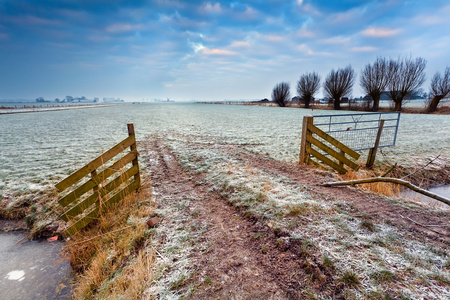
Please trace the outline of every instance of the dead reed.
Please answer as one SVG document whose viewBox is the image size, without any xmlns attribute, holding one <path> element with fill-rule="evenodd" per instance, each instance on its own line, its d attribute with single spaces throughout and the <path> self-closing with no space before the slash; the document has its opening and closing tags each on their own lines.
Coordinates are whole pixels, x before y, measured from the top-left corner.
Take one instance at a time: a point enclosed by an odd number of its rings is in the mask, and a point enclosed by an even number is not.
<svg viewBox="0 0 450 300">
<path fill-rule="evenodd" d="M 376 182 L 374 183 L 364 184 L 358 185 L 361 189 L 388 196 L 393 197 L 401 195 L 402 190 L 400 186 L 396 184 L 381 182 Z M 363 170 L 355 171 L 350 169 L 347 173 L 340 176 L 341 180 L 352 180 L 369 178 L 378 176 L 372 171 Z"/>
<path fill-rule="evenodd" d="M 152 214 L 155 205 L 151 195 L 151 188 L 149 183 L 141 188 L 139 192 L 130 195 L 106 212 L 88 227 L 79 232 L 68 240 L 66 250 L 73 268 L 77 273 L 74 288 L 74 298 L 127 299 L 135 299 L 139 298 L 151 282 L 153 277 L 152 268 L 154 260 L 154 253 L 146 248 L 151 238 L 152 232 L 147 228 L 146 219 Z"/>
</svg>

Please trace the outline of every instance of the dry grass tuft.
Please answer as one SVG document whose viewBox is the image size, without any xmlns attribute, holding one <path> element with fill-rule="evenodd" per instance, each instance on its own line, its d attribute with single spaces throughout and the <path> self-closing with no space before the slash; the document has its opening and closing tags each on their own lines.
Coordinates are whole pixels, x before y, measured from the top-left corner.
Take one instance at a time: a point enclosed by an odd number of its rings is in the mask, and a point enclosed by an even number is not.
<svg viewBox="0 0 450 300">
<path fill-rule="evenodd" d="M 401 195 L 401 186 L 392 183 L 378 182 L 375 183 L 363 184 L 358 185 L 361 189 L 388 196 L 389 197 L 393 197 Z M 374 177 L 378 176 L 372 173 L 362 170 L 356 172 L 350 169 L 346 174 L 340 176 L 342 180 L 353 180 L 362 179 Z"/>
<path fill-rule="evenodd" d="M 140 192 L 129 196 L 120 202 L 112 209 L 105 213 L 89 227 L 79 232 L 69 240 L 66 248 L 72 267 L 77 273 L 74 292 L 74 298 L 96 298 L 107 299 L 111 298 L 136 299 L 141 296 L 153 278 L 152 267 L 154 259 L 154 253 L 146 250 L 146 245 L 151 237 L 151 231 L 147 229 L 145 221 L 153 212 L 154 204 L 150 194 L 151 188 L 147 186 L 141 188 Z"/>
<path fill-rule="evenodd" d="M 358 275 L 354 272 L 350 270 L 348 270 L 344 272 L 341 278 L 341 281 L 348 286 L 350 286 L 354 287 L 359 285 L 360 284 L 360 280 Z"/>
</svg>

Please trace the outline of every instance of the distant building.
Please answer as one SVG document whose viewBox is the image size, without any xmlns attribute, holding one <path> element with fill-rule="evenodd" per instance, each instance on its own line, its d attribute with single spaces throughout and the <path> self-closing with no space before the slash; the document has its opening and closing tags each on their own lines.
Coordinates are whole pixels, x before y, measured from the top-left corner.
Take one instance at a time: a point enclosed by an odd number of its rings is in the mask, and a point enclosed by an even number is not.
<svg viewBox="0 0 450 300">
<path fill-rule="evenodd" d="M 106 103 L 123 103 L 124 101 L 123 99 L 117 98 L 103 98 L 103 101 Z"/>
<path fill-rule="evenodd" d="M 298 96 L 294 96 L 294 98 L 293 96 L 291 100 L 292 102 L 293 103 L 299 103 L 301 100 L 302 99 Z"/>
</svg>

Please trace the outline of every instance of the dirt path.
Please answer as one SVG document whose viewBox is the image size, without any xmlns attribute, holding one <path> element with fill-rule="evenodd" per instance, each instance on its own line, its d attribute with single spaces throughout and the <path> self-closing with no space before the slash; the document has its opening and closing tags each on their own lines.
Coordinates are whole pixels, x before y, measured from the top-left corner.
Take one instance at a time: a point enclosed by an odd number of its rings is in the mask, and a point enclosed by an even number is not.
<svg viewBox="0 0 450 300">
<path fill-rule="evenodd" d="M 173 288 L 181 289 L 191 286 L 188 298 L 197 299 L 295 299 L 304 298 L 319 293 L 325 297 L 340 298 L 344 284 L 333 279 L 335 272 L 334 268 L 325 266 L 314 252 L 305 251 L 301 241 L 296 242 L 289 238 L 286 232 L 276 230 L 252 216 L 247 215 L 232 205 L 210 184 L 204 180 L 204 174 L 190 171 L 182 167 L 176 155 L 159 138 L 151 138 L 140 145 L 149 157 L 148 168 L 159 207 L 178 206 L 186 198 L 197 199 L 184 207 L 183 227 L 198 228 L 207 224 L 208 229 L 193 240 L 194 247 L 189 257 L 193 262 L 193 272 L 190 278 Z M 275 176 L 283 176 L 301 184 L 309 186 L 312 195 L 326 199 L 331 197 L 351 203 L 352 209 L 349 213 L 364 217 L 374 221 L 387 222 L 411 233 L 419 240 L 426 238 L 437 243 L 450 244 L 450 229 L 445 218 L 437 212 L 427 212 L 423 209 L 414 209 L 388 202 L 382 197 L 351 188 L 325 188 L 319 184 L 332 179 L 325 174 L 306 167 L 278 162 L 253 153 L 242 147 L 235 145 L 214 145 L 222 151 L 261 170 L 271 173 Z M 170 216 L 166 216 L 161 223 L 170 222 Z M 164 235 L 159 242 L 164 242 Z"/>
<path fill-rule="evenodd" d="M 194 269 L 198 271 L 189 281 L 197 286 L 190 299 L 296 299 L 300 298 L 307 282 L 304 278 L 309 275 L 303 270 L 306 262 L 306 258 L 300 249 L 300 245 L 291 244 L 287 245 L 279 245 L 283 238 L 283 233 L 275 232 L 270 228 L 244 216 L 224 200 L 208 185 L 202 184 L 202 175 L 189 174 L 178 164 L 176 156 L 154 139 L 147 146 L 147 150 L 158 154 L 157 158 L 149 165 L 152 176 L 154 191 L 161 196 L 176 195 L 176 199 L 169 203 L 163 203 L 159 205 L 173 205 L 178 200 L 194 195 L 199 201 L 186 209 L 195 213 L 195 217 L 190 221 L 192 226 L 196 223 L 210 223 L 209 230 L 204 234 L 199 242 L 208 246 L 208 251 L 197 250 L 193 255 L 195 259 Z M 309 267 L 322 280 L 309 288 L 322 290 L 327 280 L 325 273 L 312 263 Z M 328 285 L 329 294 L 335 294 L 336 288 Z"/>
</svg>

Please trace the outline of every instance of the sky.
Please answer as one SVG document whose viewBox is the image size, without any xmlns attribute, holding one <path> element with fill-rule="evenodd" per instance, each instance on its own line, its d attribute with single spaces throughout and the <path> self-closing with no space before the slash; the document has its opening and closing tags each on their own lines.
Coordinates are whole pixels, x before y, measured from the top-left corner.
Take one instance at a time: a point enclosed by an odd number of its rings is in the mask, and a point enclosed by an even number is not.
<svg viewBox="0 0 450 300">
<path fill-rule="evenodd" d="M 436 71 L 443 72 L 450 63 L 450 1 L 355 0 L 325 1 L 311 0 L 221 1 L 135 0 L 0 0 L 0 99 L 33 99 L 40 97 L 51 100 L 67 96 L 106 97 L 119 97 L 129 101 L 137 101 L 169 98 L 177 101 L 196 100 L 257 100 L 270 97 L 273 87 L 281 81 L 290 82 L 292 96 L 296 94 L 296 83 L 303 73 L 316 71 L 324 79 L 331 70 L 351 65 L 358 75 L 366 64 L 371 63 L 379 56 L 396 59 L 400 56 L 422 57 L 427 60 L 427 81 L 423 87 L 428 92 L 429 80 Z M 353 89 L 353 97 L 363 96 L 358 76 Z"/>
</svg>

